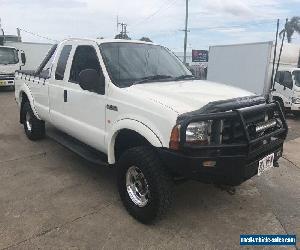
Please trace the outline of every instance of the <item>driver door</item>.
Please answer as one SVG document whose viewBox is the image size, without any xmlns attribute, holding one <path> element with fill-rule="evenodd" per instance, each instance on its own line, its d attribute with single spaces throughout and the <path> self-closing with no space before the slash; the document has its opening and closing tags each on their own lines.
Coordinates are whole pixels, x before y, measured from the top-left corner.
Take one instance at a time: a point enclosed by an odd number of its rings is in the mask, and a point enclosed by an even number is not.
<svg viewBox="0 0 300 250">
<path fill-rule="evenodd" d="M 83 142 L 101 151 L 106 153 L 107 150 L 105 146 L 105 136 L 106 132 L 105 128 L 106 116 L 106 109 L 105 80 L 100 63 L 99 57 L 101 59 L 99 48 L 92 43 L 87 45 L 86 43 L 83 45 L 77 45 L 72 62 L 67 82 L 64 89 L 65 102 L 64 103 L 64 114 L 67 120 L 66 125 L 69 134 Z M 86 69 L 95 69 L 103 81 L 96 84 L 103 84 L 100 89 L 103 89 L 102 93 L 81 89 L 79 82 L 79 75 L 81 71 Z"/>
</svg>

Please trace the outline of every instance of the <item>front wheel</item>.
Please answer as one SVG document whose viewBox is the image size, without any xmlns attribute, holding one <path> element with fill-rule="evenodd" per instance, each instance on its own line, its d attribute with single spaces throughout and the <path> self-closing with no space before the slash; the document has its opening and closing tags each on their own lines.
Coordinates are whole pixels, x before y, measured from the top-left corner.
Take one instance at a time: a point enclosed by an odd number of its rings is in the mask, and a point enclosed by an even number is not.
<svg viewBox="0 0 300 250">
<path fill-rule="evenodd" d="M 118 188 L 121 199 L 128 212 L 137 220 L 145 224 L 150 224 L 162 218 L 170 207 L 172 202 L 173 192 L 173 182 L 171 178 L 164 168 L 159 158 L 151 147 L 136 147 L 129 150 L 122 155 L 118 163 Z"/>
</svg>

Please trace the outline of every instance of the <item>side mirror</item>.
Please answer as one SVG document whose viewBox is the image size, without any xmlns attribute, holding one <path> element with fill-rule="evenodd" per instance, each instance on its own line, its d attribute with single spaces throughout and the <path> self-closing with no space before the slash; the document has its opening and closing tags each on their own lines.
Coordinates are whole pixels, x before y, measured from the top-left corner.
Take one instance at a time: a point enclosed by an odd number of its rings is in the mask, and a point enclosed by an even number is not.
<svg viewBox="0 0 300 250">
<path fill-rule="evenodd" d="M 26 63 L 26 56 L 24 52 L 21 52 L 21 59 L 22 65 L 23 67 Z"/>
<path fill-rule="evenodd" d="M 95 92 L 100 94 L 104 94 L 105 92 L 105 79 L 103 75 L 101 74 L 100 76 L 99 73 L 94 69 L 85 69 L 81 71 L 79 75 L 79 83 L 80 87 L 84 90 L 89 90 L 87 91 Z"/>
</svg>

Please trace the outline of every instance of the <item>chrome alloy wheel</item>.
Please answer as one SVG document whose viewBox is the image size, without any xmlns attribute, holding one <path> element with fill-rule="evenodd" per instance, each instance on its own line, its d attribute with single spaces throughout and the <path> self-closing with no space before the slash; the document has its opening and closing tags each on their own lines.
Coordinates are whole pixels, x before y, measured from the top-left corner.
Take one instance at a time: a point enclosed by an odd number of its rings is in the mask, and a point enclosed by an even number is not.
<svg viewBox="0 0 300 250">
<path fill-rule="evenodd" d="M 139 168 L 135 166 L 131 166 L 127 171 L 126 176 L 126 186 L 128 194 L 131 199 L 133 203 L 140 207 L 145 207 L 149 201 L 149 195 L 150 193 L 149 186 L 145 177 Z"/>
<path fill-rule="evenodd" d="M 27 112 L 26 115 L 25 120 L 27 129 L 30 133 L 32 130 L 32 118 L 30 112 Z"/>
</svg>

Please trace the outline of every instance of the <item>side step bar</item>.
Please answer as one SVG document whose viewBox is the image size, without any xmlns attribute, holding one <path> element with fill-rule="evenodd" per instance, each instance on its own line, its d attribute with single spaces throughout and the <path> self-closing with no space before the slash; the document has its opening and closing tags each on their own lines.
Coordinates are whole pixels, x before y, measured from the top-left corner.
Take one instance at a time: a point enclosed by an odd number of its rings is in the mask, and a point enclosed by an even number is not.
<svg viewBox="0 0 300 250">
<path fill-rule="evenodd" d="M 107 156 L 103 153 L 87 145 L 72 137 L 61 131 L 60 131 L 53 126 L 47 123 L 46 128 L 46 134 L 47 136 L 68 149 L 73 152 L 77 154 L 86 160 L 94 164 L 104 166 L 109 166 L 108 162 L 107 161 Z"/>
</svg>

